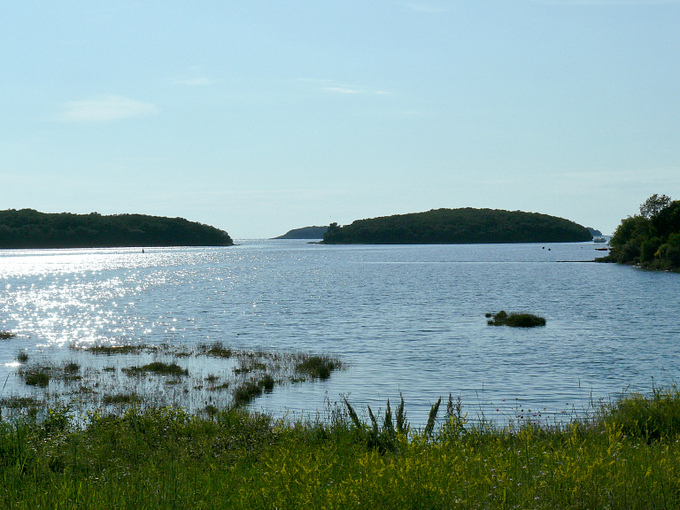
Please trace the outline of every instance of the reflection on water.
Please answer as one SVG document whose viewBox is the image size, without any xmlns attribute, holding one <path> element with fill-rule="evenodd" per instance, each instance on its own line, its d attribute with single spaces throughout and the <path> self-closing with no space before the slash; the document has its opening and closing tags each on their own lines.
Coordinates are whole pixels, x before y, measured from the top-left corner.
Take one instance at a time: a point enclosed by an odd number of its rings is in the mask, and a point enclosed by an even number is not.
<svg viewBox="0 0 680 510">
<path fill-rule="evenodd" d="M 333 375 L 328 382 L 283 387 L 257 401 L 255 408 L 313 412 L 343 394 L 359 406 L 369 403 L 375 409 L 403 393 L 412 422 L 418 423 L 440 395 L 461 395 L 472 417 L 483 411 L 487 418 L 502 419 L 526 409 L 555 413 L 587 407 L 589 402 L 626 389 L 650 390 L 652 384 L 673 384 L 678 376 L 674 361 L 680 350 L 676 325 L 680 275 L 646 272 L 616 265 L 585 263 L 602 254 L 593 244 L 422 246 L 324 246 L 298 241 L 251 241 L 226 248 L 124 249 L 20 251 L 0 251 L 0 330 L 12 330 L 18 337 L 0 343 L 0 376 L 6 384 L 4 394 L 20 391 L 21 385 L 11 376 L 19 349 L 32 353 L 42 350 L 50 357 L 63 356 L 69 346 L 102 343 L 164 343 L 192 345 L 218 340 L 237 348 L 330 353 L 350 363 L 350 369 Z M 487 326 L 484 314 L 501 310 L 533 312 L 548 319 L 545 328 L 522 330 Z"/>
</svg>

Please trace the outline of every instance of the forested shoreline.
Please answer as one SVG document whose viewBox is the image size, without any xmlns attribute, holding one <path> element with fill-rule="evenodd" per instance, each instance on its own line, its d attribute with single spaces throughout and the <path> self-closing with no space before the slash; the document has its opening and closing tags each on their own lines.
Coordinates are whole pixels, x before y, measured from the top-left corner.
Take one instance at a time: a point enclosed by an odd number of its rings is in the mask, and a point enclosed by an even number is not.
<svg viewBox="0 0 680 510">
<path fill-rule="evenodd" d="M 611 249 L 610 254 L 601 261 L 605 262 L 615 262 L 623 264 L 631 264 L 650 269 L 680 271 L 680 201 L 674 200 L 667 196 L 654 194 L 640 206 L 640 214 L 623 219 L 609 242 Z"/>
<path fill-rule="evenodd" d="M 102 215 L 95 212 L 83 215 L 68 213 L 44 213 L 29 209 L 0 211 L 0 249 L 83 248 L 165 246 L 229 246 L 234 244 L 227 232 L 211 226 L 189 221 L 183 218 L 170 218 L 136 214 Z"/>
<path fill-rule="evenodd" d="M 582 242 L 592 240 L 592 236 L 587 228 L 565 219 L 538 213 L 484 209 L 464 208 L 460 209 L 440 209 L 423 212 L 359 220 L 341 227 L 334 223 L 330 225 L 323 239 L 323 243 L 330 244 L 480 244 L 503 243 L 560 242 Z"/>
</svg>

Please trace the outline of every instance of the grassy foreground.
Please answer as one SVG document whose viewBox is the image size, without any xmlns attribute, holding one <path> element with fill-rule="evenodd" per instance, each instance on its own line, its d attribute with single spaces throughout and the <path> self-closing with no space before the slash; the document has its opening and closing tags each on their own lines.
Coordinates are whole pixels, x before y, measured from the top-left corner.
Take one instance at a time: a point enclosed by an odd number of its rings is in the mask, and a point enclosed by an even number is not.
<svg viewBox="0 0 680 510">
<path fill-rule="evenodd" d="M 377 418 L 369 408 L 367 420 L 361 420 L 350 404 L 333 406 L 323 419 L 289 423 L 234 407 L 208 415 L 192 415 L 174 408 L 141 409 L 132 407 L 113 415 L 91 414 L 85 424 L 77 425 L 66 409 L 52 409 L 42 419 L 20 418 L 0 422 L 0 508 L 35 509 L 212 509 L 303 508 L 307 509 L 390 508 L 677 508 L 680 504 L 680 393 L 675 388 L 655 391 L 651 396 L 632 395 L 606 407 L 590 420 L 550 427 L 529 423 L 507 428 L 468 426 L 457 405 L 451 401 L 435 426 L 436 405 L 424 430 L 410 430 L 401 404 L 393 413 L 389 406 Z"/>
</svg>

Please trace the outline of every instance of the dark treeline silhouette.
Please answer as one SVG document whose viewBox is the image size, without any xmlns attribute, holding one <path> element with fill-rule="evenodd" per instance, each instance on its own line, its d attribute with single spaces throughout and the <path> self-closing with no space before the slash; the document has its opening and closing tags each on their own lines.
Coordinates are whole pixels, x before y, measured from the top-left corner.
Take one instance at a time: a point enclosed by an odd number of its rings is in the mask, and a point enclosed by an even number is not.
<svg viewBox="0 0 680 510">
<path fill-rule="evenodd" d="M 654 194 L 640 206 L 640 214 L 624 219 L 617 228 L 609 242 L 611 249 L 609 256 L 602 260 L 626 264 L 637 264 L 647 268 L 680 271 L 680 201 L 673 201 L 667 196 Z"/>
<path fill-rule="evenodd" d="M 334 244 L 360 243 L 365 244 L 456 244 L 501 243 L 564 242 L 579 242 L 592 240 L 592 236 L 588 229 L 568 220 L 543 214 L 515 211 L 466 208 L 462 209 L 440 209 L 427 212 L 398 215 L 353 221 L 352 224 L 341 227 L 334 223 L 328 229 L 323 239 L 323 243 Z"/>
<path fill-rule="evenodd" d="M 327 226 L 309 226 L 307 227 L 299 228 L 288 231 L 286 234 L 273 238 L 275 239 L 322 239 L 324 235 L 328 228 Z"/>
<path fill-rule="evenodd" d="M 81 215 L 66 213 L 53 214 L 43 213 L 30 209 L 0 211 L 0 248 L 78 248 L 164 246 L 228 246 L 234 243 L 225 231 L 181 218 L 168 218 L 135 214 L 103 215 L 96 213 Z"/>
</svg>

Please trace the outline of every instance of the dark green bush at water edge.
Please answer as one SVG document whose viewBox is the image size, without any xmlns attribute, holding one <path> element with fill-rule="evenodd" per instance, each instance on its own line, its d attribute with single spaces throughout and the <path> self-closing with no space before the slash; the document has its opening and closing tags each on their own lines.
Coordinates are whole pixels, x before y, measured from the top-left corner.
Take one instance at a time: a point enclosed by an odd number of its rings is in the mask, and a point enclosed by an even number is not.
<svg viewBox="0 0 680 510">
<path fill-rule="evenodd" d="M 640 214 L 623 219 L 609 242 L 612 250 L 608 256 L 597 260 L 603 262 L 615 262 L 623 264 L 637 264 L 644 268 L 674 271 L 680 271 L 680 201 L 673 201 L 665 195 L 660 196 L 655 194 L 640 206 Z"/>
</svg>

